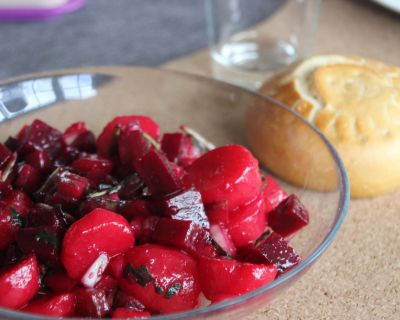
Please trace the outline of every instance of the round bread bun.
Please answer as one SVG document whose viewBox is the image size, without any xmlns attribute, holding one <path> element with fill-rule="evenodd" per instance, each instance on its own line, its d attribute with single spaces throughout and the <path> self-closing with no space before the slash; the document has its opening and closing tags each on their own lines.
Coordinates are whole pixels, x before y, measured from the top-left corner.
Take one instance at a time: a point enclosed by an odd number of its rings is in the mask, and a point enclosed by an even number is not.
<svg viewBox="0 0 400 320">
<path fill-rule="evenodd" d="M 400 187 L 400 68 L 386 65 L 377 61 L 356 57 L 349 57 L 337 55 L 326 55 L 313 57 L 290 66 L 286 69 L 263 84 L 260 91 L 282 102 L 301 115 L 318 128 L 336 148 L 344 163 L 350 180 L 351 196 L 355 198 L 376 196 L 393 190 Z M 309 145 L 301 144 L 301 150 L 293 151 L 291 157 L 280 157 L 281 152 L 277 143 L 264 143 L 269 139 L 274 140 L 274 132 L 266 122 L 284 123 L 285 112 L 280 112 L 262 123 L 262 116 L 254 110 L 248 119 L 259 124 L 247 130 L 248 138 L 253 150 L 263 164 L 283 178 L 298 185 L 304 185 L 304 173 L 300 172 L 314 163 L 321 168 L 321 161 L 327 161 L 325 156 L 318 157 L 318 151 L 315 146 L 308 149 Z M 309 130 L 299 121 L 292 121 L 290 130 L 296 132 L 286 139 L 279 133 L 278 142 L 286 147 L 298 145 L 310 138 Z M 310 184 L 312 188 L 326 190 L 334 187 L 334 173 L 327 170 L 315 176 L 315 181 Z M 293 165 L 288 162 L 293 160 L 298 164 L 296 169 L 291 169 Z"/>
</svg>

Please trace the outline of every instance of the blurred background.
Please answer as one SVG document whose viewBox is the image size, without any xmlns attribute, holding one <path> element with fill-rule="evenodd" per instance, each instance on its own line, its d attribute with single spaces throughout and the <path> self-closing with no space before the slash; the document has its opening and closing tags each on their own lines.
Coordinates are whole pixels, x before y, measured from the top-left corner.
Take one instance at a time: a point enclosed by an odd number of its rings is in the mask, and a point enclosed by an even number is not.
<svg viewBox="0 0 400 320">
<path fill-rule="evenodd" d="M 203 0 L 88 0 L 83 6 L 73 12 L 55 17 L 47 21 L 0 21 L 0 59 L 1 63 L 0 80 L 24 74 L 47 70 L 85 66 L 108 65 L 127 65 L 156 66 L 208 47 Z M 338 47 L 347 47 L 339 43 L 347 40 L 354 53 L 362 54 L 364 48 L 350 45 L 355 41 L 349 41 L 343 31 L 346 21 L 352 16 L 342 17 L 340 6 L 346 6 L 357 7 L 360 12 L 365 12 L 366 16 L 365 20 L 350 22 L 359 26 L 355 29 L 361 29 L 371 23 L 367 16 L 374 14 L 389 21 L 393 20 L 398 21 L 399 17 L 396 13 L 387 10 L 370 0 L 325 0 L 322 5 L 317 40 L 317 51 L 334 50 Z M 283 0 L 251 0 L 251 9 L 247 15 L 241 18 L 243 22 L 243 28 L 259 22 L 276 12 L 287 1 Z M 0 0 L 0 3 L 22 3 L 27 1 L 32 4 L 36 0 Z M 334 28 L 338 29 L 337 38 L 325 38 L 327 27 L 333 35 Z M 386 35 L 388 42 L 400 33 L 389 29 Z M 333 12 L 328 6 L 337 6 L 337 12 Z M 379 19 L 372 22 L 382 24 Z M 369 42 L 365 41 L 366 46 L 372 46 Z M 373 53 L 379 48 L 372 48 Z"/>
</svg>

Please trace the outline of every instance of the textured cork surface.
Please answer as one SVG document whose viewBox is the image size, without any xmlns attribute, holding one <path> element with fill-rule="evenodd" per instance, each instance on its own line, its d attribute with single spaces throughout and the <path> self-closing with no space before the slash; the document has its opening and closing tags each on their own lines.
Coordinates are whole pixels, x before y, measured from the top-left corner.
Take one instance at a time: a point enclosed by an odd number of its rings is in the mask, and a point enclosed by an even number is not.
<svg viewBox="0 0 400 320">
<path fill-rule="evenodd" d="M 348 216 L 337 238 L 327 252 L 302 279 L 287 291 L 286 295 L 279 297 L 262 310 L 248 317 L 252 320 L 297 319 L 400 319 L 400 191 L 375 198 L 351 201 Z M 318 33 L 314 53 L 334 53 L 366 56 L 391 64 L 400 65 L 400 15 L 387 11 L 367 0 L 352 1 L 344 0 L 327 0 L 323 2 Z M 166 67 L 210 76 L 213 72 L 208 52 L 204 51 L 169 63 Z M 282 19 L 268 22 L 260 26 L 260 30 L 274 27 L 276 31 L 284 27 L 280 22 L 291 18 L 282 12 Z"/>
</svg>

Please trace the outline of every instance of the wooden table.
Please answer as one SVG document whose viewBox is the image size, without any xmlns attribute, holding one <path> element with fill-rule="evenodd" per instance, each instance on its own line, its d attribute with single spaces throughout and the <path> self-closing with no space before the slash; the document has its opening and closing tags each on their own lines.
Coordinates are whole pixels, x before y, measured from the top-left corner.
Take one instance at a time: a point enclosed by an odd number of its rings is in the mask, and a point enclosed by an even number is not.
<svg viewBox="0 0 400 320">
<path fill-rule="evenodd" d="M 248 318 L 253 320 L 296 319 L 345 319 L 400 319 L 400 191 L 372 199 L 352 201 L 346 221 L 333 245 L 311 270 L 283 296 L 278 298 L 263 310 Z M 323 2 L 316 44 L 315 53 L 336 53 L 361 55 L 378 59 L 387 63 L 400 65 L 400 15 L 385 10 L 367 0 L 326 0 Z M 207 51 L 203 51 L 168 63 L 164 67 L 208 76 L 212 75 L 211 62 Z M 268 28 L 287 19 L 287 15 L 284 11 L 281 18 L 261 24 L 260 28 Z M 280 30 L 276 25 L 274 30 Z"/>
</svg>

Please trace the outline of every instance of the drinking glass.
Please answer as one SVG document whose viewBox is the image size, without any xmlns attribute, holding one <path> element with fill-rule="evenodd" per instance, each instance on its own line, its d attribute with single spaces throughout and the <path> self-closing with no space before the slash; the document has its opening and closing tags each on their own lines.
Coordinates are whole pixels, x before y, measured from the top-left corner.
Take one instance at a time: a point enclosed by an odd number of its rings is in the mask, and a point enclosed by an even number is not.
<svg viewBox="0 0 400 320">
<path fill-rule="evenodd" d="M 213 62 L 213 70 L 215 78 L 254 88 L 258 87 L 266 78 L 283 67 L 297 60 L 302 59 L 310 55 L 313 45 L 321 0 L 206 0 L 206 16 L 210 50 Z"/>
</svg>

